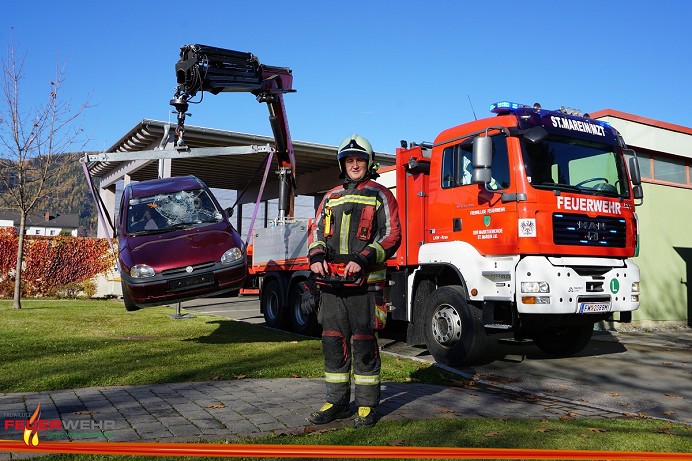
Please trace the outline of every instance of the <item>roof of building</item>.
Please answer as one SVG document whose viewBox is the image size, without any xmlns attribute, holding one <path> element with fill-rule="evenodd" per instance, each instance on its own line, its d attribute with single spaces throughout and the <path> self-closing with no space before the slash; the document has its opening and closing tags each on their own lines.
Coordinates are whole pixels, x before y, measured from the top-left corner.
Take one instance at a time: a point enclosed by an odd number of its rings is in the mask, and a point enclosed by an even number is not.
<svg viewBox="0 0 692 461">
<path fill-rule="evenodd" d="M 149 161 L 143 166 L 114 161 L 118 153 L 124 153 L 158 149 L 168 140 L 175 129 L 175 125 L 168 122 L 144 119 L 105 152 L 116 154 L 107 161 L 92 162 L 88 168 L 92 175 L 101 178 L 101 187 L 108 186 L 121 178 L 123 172 L 129 174 L 132 180 L 140 181 L 158 178 L 158 161 Z M 267 153 L 246 154 L 205 157 L 188 157 L 172 160 L 171 176 L 193 175 L 199 177 L 211 188 L 242 190 L 250 184 L 256 185 L 262 180 Z M 339 169 L 336 160 L 336 146 L 299 141 L 293 141 L 295 160 L 295 171 L 298 186 L 297 193 L 307 195 L 338 183 Z M 247 146 L 249 145 L 274 146 L 273 137 L 185 125 L 184 143 L 191 148 Z M 276 190 L 277 176 L 273 168 L 267 179 L 265 198 Z M 395 156 L 376 152 L 376 160 L 383 166 L 395 164 Z"/>
<path fill-rule="evenodd" d="M 79 226 L 79 214 L 49 215 L 49 219 L 46 219 L 46 214 L 36 213 L 30 213 L 27 216 L 27 227 L 52 227 L 66 229 L 77 229 Z M 19 225 L 20 215 L 19 211 L 0 211 L 0 220 L 5 220 L 12 221 L 15 225 Z"/>
<path fill-rule="evenodd" d="M 605 109 L 591 114 L 592 118 L 608 122 L 618 130 L 629 147 L 635 149 L 643 149 L 670 154 L 681 157 L 692 158 L 692 128 L 660 121 L 636 115 L 610 109 Z"/>
</svg>

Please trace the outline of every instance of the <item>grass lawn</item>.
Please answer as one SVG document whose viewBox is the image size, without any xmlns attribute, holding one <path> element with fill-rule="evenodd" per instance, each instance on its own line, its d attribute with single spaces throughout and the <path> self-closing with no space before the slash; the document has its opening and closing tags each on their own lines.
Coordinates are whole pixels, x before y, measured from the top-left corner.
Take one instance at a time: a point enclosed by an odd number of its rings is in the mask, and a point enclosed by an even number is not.
<svg viewBox="0 0 692 461">
<path fill-rule="evenodd" d="M 82 387 L 257 378 L 323 377 L 323 361 L 320 341 L 221 318 L 202 315 L 190 319 L 174 320 L 169 317 L 175 310 L 170 307 L 154 307 L 128 313 L 119 301 L 24 300 L 21 310 L 12 309 L 10 300 L 0 300 L 0 317 L 2 321 L 0 344 L 4 357 L 0 364 L 0 392 L 24 392 L 65 389 Z M 383 355 L 383 381 L 405 381 L 414 379 L 422 382 L 439 383 L 449 376 L 430 365 Z"/>
<path fill-rule="evenodd" d="M 323 373 L 320 341 L 296 336 L 234 321 L 201 315 L 191 319 L 174 320 L 169 317 L 175 310 L 170 307 L 150 308 L 128 313 L 119 301 L 24 300 L 22 310 L 12 309 L 10 300 L 0 300 L 0 317 L 2 321 L 0 375 L 0 392 L 27 392 L 82 387 L 253 378 L 321 377 Z M 517 419 L 504 420 L 455 418 L 429 421 L 396 421 L 379 423 L 374 430 L 339 429 L 299 435 L 252 438 L 242 443 L 383 446 L 522 448 L 669 452 L 692 453 L 692 429 L 687 426 L 640 418 L 601 420 L 585 419 L 541 421 Z M 383 381 L 417 381 L 442 384 L 460 380 L 430 365 L 383 354 Z M 134 458 L 113 456 L 48 455 L 41 460 L 117 460 Z M 224 440 L 208 440 L 213 444 Z"/>
</svg>

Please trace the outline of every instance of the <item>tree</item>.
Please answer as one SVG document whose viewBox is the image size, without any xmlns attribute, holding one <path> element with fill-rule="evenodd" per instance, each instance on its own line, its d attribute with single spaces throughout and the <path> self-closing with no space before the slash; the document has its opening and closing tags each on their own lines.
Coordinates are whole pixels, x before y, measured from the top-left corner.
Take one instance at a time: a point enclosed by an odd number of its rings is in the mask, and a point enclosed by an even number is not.
<svg viewBox="0 0 692 461">
<path fill-rule="evenodd" d="M 0 195 L 0 206 L 18 212 L 20 216 L 19 233 L 13 302 L 13 308 L 21 309 L 21 288 L 24 241 L 28 214 L 45 205 L 50 194 L 73 187 L 76 177 L 62 183 L 58 178 L 66 178 L 62 173 L 70 167 L 70 163 L 78 161 L 79 153 L 88 140 L 78 123 L 84 111 L 89 107 L 86 100 L 74 111 L 69 100 L 62 100 L 60 92 L 64 81 L 64 71 L 56 66 L 55 76 L 50 82 L 45 104 L 25 111 L 21 97 L 21 85 L 24 78 L 24 57 L 18 58 L 11 39 L 6 58 L 2 60 L 3 88 L 3 99 L 0 103 L 0 186 L 3 191 Z"/>
</svg>

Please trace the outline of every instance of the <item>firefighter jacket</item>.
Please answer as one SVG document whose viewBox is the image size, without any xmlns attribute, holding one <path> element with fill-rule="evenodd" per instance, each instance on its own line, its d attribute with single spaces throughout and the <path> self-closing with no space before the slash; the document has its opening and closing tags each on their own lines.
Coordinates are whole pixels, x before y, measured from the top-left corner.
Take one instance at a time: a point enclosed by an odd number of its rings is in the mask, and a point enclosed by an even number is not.
<svg viewBox="0 0 692 461">
<path fill-rule="evenodd" d="M 398 205 L 392 193 L 384 186 L 370 179 L 366 179 L 359 182 L 348 180 L 343 184 L 332 189 L 326 193 L 318 209 L 308 240 L 308 256 L 311 264 L 324 261 L 346 262 L 350 260 L 357 262 L 368 276 L 367 283 L 384 282 L 386 260 L 394 255 L 401 242 L 401 229 L 398 212 Z"/>
</svg>

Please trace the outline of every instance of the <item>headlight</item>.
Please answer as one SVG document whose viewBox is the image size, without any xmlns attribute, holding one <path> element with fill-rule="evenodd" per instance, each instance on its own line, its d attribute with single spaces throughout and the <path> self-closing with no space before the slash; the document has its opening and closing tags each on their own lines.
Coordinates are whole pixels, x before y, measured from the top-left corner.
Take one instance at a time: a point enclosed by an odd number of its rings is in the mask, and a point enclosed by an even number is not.
<svg viewBox="0 0 692 461">
<path fill-rule="evenodd" d="M 131 277 L 136 278 L 146 278 L 155 276 L 155 271 L 150 266 L 143 264 L 139 264 L 132 267 L 130 271 Z"/>
<path fill-rule="evenodd" d="M 521 282 L 521 293 L 549 293 L 550 291 L 549 284 L 546 282 Z"/>
<path fill-rule="evenodd" d="M 229 264 L 242 258 L 243 254 L 239 248 L 235 247 L 226 251 L 221 257 L 220 262 L 223 264 Z"/>
<path fill-rule="evenodd" d="M 632 282 L 631 291 L 634 292 L 639 292 L 639 281 L 635 282 Z"/>
</svg>

